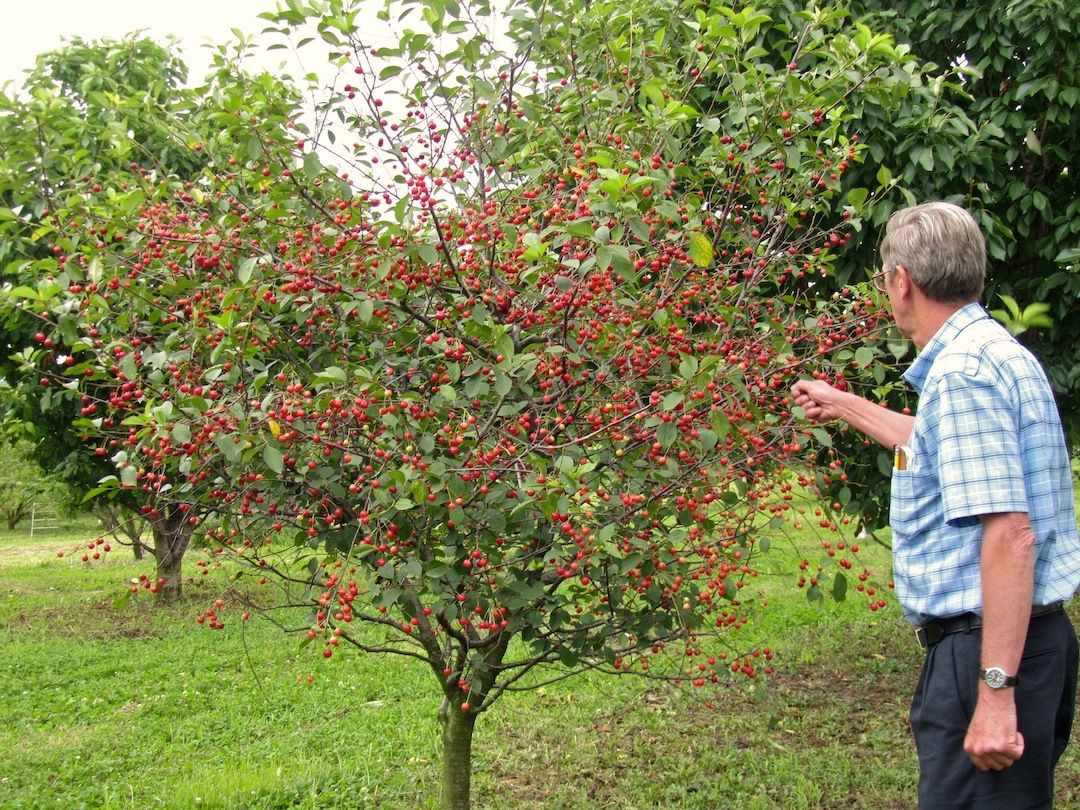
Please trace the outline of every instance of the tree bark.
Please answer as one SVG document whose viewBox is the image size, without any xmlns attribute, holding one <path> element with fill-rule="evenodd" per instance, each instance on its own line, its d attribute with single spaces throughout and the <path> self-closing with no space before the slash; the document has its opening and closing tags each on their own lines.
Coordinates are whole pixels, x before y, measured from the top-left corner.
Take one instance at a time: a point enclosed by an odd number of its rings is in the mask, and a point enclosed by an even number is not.
<svg viewBox="0 0 1080 810">
<path fill-rule="evenodd" d="M 440 711 L 440 721 L 442 725 L 442 766 L 441 797 L 443 810 L 467 810 L 470 806 L 471 780 L 471 753 L 473 734 L 476 718 L 475 711 L 464 712 L 460 708 L 447 701 Z"/>
<path fill-rule="evenodd" d="M 18 503 L 5 511 L 5 516 L 7 524 L 9 530 L 15 530 L 18 525 L 27 515 L 31 511 L 32 501 Z"/>
<path fill-rule="evenodd" d="M 194 529 L 188 522 L 188 515 L 175 506 L 162 508 L 160 514 L 149 519 L 154 542 L 153 549 L 156 565 L 158 599 L 162 602 L 171 602 L 179 600 L 182 596 L 182 561 Z"/>
</svg>

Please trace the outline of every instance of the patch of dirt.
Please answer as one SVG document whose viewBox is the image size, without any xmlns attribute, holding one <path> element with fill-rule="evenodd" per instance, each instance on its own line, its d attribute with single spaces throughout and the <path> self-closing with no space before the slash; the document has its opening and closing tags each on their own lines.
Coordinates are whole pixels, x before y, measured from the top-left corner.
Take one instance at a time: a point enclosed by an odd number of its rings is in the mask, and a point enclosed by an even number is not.
<svg viewBox="0 0 1080 810">
<path fill-rule="evenodd" d="M 61 551 L 67 553 L 71 550 L 60 544 L 52 544 L 37 542 L 32 543 L 28 542 L 24 544 L 12 545 L 7 545 L 0 547 L 0 567 L 37 564 L 51 560 L 58 560 L 57 553 Z"/>
<path fill-rule="evenodd" d="M 5 625 L 7 629 L 19 632 L 29 632 L 38 629 L 65 636 L 75 636 L 99 639 L 122 638 L 156 638 L 163 635 L 150 625 L 154 606 L 150 604 L 139 604 L 118 610 L 114 608 L 111 599 L 103 602 L 90 602 L 76 606 L 48 607 L 29 612 L 21 611 L 9 618 Z"/>
<path fill-rule="evenodd" d="M 576 732 L 573 742 L 559 737 L 569 730 L 559 719 L 561 696 L 551 695 L 541 699 L 552 719 L 534 725 L 511 716 L 499 722 L 500 753 L 489 766 L 494 784 L 484 792 L 484 801 L 498 797 L 496 807 L 543 807 L 566 798 L 564 786 L 572 782 L 580 787 L 573 800 L 591 808 L 626 807 L 625 768 L 661 781 L 696 760 L 699 751 L 744 751 L 750 756 L 767 758 L 771 746 L 810 763 L 832 749 L 838 751 L 856 772 L 872 773 L 887 762 L 903 777 L 909 767 L 912 784 L 918 771 L 907 713 L 923 654 L 894 622 L 831 652 L 820 654 L 814 663 L 786 664 L 780 661 L 763 697 L 756 702 L 741 688 L 725 689 L 709 696 L 711 709 L 700 695 L 679 687 L 652 687 L 633 702 L 612 704 Z M 878 795 L 852 781 L 845 796 L 839 796 L 835 785 L 825 807 L 870 808 L 877 810 L 907 810 L 914 805 L 911 794 Z M 1056 771 L 1056 798 L 1061 807 L 1080 806 L 1080 770 L 1073 753 L 1080 748 L 1080 721 L 1074 727 L 1072 745 Z M 769 786 L 769 807 L 783 807 L 782 786 Z M 1068 610 L 1077 624 L 1080 602 Z"/>
<path fill-rule="evenodd" d="M 594 717 L 571 744 L 551 739 L 550 734 L 567 730 L 557 722 L 534 727 L 518 725 L 510 719 L 497 730 L 504 746 L 513 752 L 512 760 L 490 764 L 496 787 L 491 793 L 513 807 L 547 806 L 570 779 L 582 788 L 590 807 L 625 807 L 625 788 L 621 772 L 629 768 L 659 780 L 670 779 L 673 766 L 677 770 L 714 751 L 744 751 L 765 757 L 770 744 L 784 750 L 789 755 L 840 747 L 857 768 L 873 769 L 882 752 L 866 742 L 874 723 L 886 725 L 883 736 L 888 739 L 909 738 L 906 726 L 907 702 L 916 671 L 897 667 L 888 676 L 867 677 L 867 671 L 877 672 L 879 667 L 835 667 L 821 661 L 815 664 L 781 665 L 769 680 L 765 697 L 757 701 L 736 681 L 732 687 L 709 694 L 710 708 L 700 693 L 669 685 L 652 686 L 633 702 L 614 705 Z M 846 797 L 845 806 L 898 810 L 906 805 L 883 803 L 881 797 Z M 567 763 L 561 751 L 569 745 L 577 752 L 576 764 Z M 782 795 L 775 794 L 776 807 L 782 807 Z M 559 714 L 558 705 L 549 707 L 553 717 Z M 694 786 L 687 785 L 688 797 Z"/>
</svg>

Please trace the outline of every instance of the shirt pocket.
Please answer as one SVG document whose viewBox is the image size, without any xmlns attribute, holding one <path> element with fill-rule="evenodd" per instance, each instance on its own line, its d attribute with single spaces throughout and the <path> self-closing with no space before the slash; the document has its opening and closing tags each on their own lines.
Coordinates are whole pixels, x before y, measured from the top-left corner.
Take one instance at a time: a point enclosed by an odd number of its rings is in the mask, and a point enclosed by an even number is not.
<svg viewBox="0 0 1080 810">
<path fill-rule="evenodd" d="M 933 529 L 940 522 L 937 517 L 940 512 L 940 494 L 935 476 L 927 469 L 927 465 L 917 463 L 907 470 L 893 470 L 891 484 L 890 523 L 895 539 L 902 541 L 925 534 Z"/>
</svg>

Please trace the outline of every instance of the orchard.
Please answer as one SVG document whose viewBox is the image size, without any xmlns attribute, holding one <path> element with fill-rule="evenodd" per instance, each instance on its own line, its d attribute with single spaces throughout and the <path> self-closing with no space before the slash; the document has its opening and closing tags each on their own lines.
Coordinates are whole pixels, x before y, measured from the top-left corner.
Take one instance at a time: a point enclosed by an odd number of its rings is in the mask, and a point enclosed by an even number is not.
<svg viewBox="0 0 1080 810">
<path fill-rule="evenodd" d="M 861 283 L 822 299 L 817 292 L 860 218 L 836 193 L 863 148 L 845 102 L 850 93 L 898 93 L 907 57 L 888 40 L 825 9 L 779 15 L 693 3 L 513 3 L 500 17 L 507 30 L 490 35 L 487 4 L 428 1 L 388 5 L 404 27 L 397 46 L 372 48 L 348 3 L 296 3 L 265 18 L 284 37 L 314 26 L 343 78 L 320 103 L 317 126 L 304 124 L 296 98 L 273 79 L 239 73 L 216 90 L 207 139 L 189 144 L 207 167 L 193 178 L 134 162 L 123 174 L 85 175 L 53 196 L 46 257 L 28 263 L 7 301 L 39 321 L 33 344 L 20 353 L 24 394 L 68 403 L 86 450 L 113 469 L 92 494 L 134 494 L 150 524 L 182 548 L 195 536 L 231 571 L 251 607 L 274 619 L 305 609 L 302 634 L 316 657 L 396 653 L 426 665 L 443 697 L 443 806 L 468 807 L 473 724 L 500 696 L 587 669 L 674 681 L 707 690 L 770 671 L 770 651 L 742 648 L 731 636 L 753 610 L 739 595 L 793 512 L 793 487 L 848 492 L 815 517 L 840 570 L 798 583 L 818 590 L 827 576 L 841 598 L 856 557 L 836 533 L 850 493 L 840 459 L 816 478 L 797 475 L 814 452 L 809 432 L 787 395 L 800 375 L 865 381 L 888 319 Z M 230 621 L 222 599 L 198 618 L 211 629 Z M 161 568 L 154 589 L 180 581 L 177 566 Z M 860 590 L 876 611 L 885 585 Z"/>
</svg>

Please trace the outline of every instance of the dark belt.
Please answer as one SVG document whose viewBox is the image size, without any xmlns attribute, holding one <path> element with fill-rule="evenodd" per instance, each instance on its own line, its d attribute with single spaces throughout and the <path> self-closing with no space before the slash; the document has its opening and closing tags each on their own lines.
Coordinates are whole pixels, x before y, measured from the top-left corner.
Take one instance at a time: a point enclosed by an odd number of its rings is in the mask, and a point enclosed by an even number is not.
<svg viewBox="0 0 1080 810">
<path fill-rule="evenodd" d="M 959 616 L 941 619 L 932 619 L 915 630 L 916 637 L 921 647 L 925 650 L 941 641 L 945 636 L 960 632 L 968 632 L 983 627 L 983 617 L 974 613 L 966 613 Z M 1048 605 L 1032 606 L 1030 620 L 1049 615 L 1064 612 L 1063 603 L 1059 602 Z"/>
</svg>

